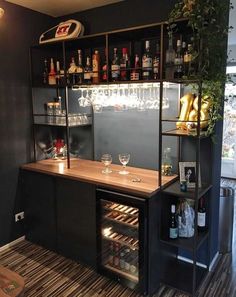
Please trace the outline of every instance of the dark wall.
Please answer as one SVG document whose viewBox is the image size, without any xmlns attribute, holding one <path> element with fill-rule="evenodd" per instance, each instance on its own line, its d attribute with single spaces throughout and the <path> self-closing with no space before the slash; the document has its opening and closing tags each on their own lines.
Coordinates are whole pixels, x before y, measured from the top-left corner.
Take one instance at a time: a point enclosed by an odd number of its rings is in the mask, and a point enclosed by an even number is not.
<svg viewBox="0 0 236 297">
<path fill-rule="evenodd" d="M 146 1 L 142 0 L 125 0 L 125 1 L 118 3 L 98 8 L 93 9 L 78 13 L 67 15 L 57 20 L 67 20 L 71 18 L 76 19 L 80 21 L 84 24 L 85 28 L 85 34 L 90 34 L 110 31 L 128 27 L 149 24 L 162 21 L 166 21 L 169 13 L 174 6 L 177 1 L 175 0 L 164 0 L 160 1 L 154 0 L 150 0 Z"/>
<path fill-rule="evenodd" d="M 22 232 L 20 224 L 14 224 L 14 213 L 21 210 L 17 197 L 18 171 L 20 165 L 31 160 L 31 129 L 32 125 L 31 118 L 31 92 L 29 80 L 29 46 L 37 42 L 39 35 L 51 25 L 52 18 L 43 15 L 10 3 L 0 0 L 0 6 L 6 11 L 3 17 L 0 21 L 0 63 L 1 67 L 0 76 L 0 135 L 1 139 L 0 150 L 0 246 L 1 246 L 19 237 Z"/>
</svg>

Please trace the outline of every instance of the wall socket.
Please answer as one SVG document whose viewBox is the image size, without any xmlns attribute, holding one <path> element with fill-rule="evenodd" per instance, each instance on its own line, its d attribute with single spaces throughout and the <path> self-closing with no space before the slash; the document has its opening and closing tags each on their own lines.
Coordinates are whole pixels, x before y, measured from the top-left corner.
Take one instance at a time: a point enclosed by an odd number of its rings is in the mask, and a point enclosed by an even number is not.
<svg viewBox="0 0 236 297">
<path fill-rule="evenodd" d="M 24 219 L 24 212 L 20 212 L 20 213 L 15 214 L 15 222 L 16 222 L 20 221 Z"/>
</svg>

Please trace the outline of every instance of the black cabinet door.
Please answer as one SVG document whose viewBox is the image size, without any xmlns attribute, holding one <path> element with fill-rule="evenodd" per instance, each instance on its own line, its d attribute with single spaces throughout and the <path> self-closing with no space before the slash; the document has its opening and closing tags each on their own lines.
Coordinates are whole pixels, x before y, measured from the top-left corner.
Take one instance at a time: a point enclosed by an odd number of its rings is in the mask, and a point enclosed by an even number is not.
<svg viewBox="0 0 236 297">
<path fill-rule="evenodd" d="M 25 225 L 26 239 L 32 242 L 40 245 L 48 249 L 52 250 L 56 250 L 56 215 L 54 182 L 53 178 L 47 175 L 33 172 L 26 171 L 22 171 L 23 192 L 23 196 L 25 216 Z"/>
<path fill-rule="evenodd" d="M 58 247 L 58 252 L 65 256 L 90 266 L 96 266 L 96 209 L 95 186 L 91 184 L 59 178 L 57 180 L 57 211 L 58 233 L 57 239 Z"/>
</svg>

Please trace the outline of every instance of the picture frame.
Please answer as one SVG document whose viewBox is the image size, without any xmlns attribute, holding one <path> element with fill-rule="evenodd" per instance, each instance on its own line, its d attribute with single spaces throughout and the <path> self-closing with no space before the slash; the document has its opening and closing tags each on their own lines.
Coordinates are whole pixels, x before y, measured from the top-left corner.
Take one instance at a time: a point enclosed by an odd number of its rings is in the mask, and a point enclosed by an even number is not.
<svg viewBox="0 0 236 297">
<path fill-rule="evenodd" d="M 179 168 L 180 182 L 187 181 L 187 187 L 190 188 L 195 188 L 196 186 L 196 162 L 179 162 Z M 201 182 L 200 165 L 199 168 L 199 172 L 198 185 L 200 189 L 201 187 Z"/>
</svg>

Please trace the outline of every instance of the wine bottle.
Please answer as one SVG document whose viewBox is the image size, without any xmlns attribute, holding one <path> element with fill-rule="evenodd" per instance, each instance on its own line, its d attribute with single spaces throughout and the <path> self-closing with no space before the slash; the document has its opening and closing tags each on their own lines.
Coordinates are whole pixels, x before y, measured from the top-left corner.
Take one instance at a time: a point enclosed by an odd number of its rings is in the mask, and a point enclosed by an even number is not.
<svg viewBox="0 0 236 297">
<path fill-rule="evenodd" d="M 72 57 L 71 60 L 70 66 L 68 70 L 68 81 L 66 81 L 70 84 L 71 82 L 71 84 L 75 84 L 76 82 L 75 73 L 77 70 L 77 68 L 74 57 Z"/>
<path fill-rule="evenodd" d="M 61 75 L 60 66 L 60 62 L 58 61 L 56 61 L 56 81 L 58 86 L 61 82 Z"/>
<path fill-rule="evenodd" d="M 129 77 L 127 68 L 130 68 L 129 64 L 129 60 L 127 48 L 122 48 L 122 57 L 120 63 L 120 78 L 123 82 L 124 81 L 128 80 L 128 76 Z"/>
<path fill-rule="evenodd" d="M 105 52 L 105 58 L 102 68 L 102 81 L 107 82 L 108 78 L 107 71 L 107 61 L 106 56 L 107 58 L 106 54 L 106 50 Z"/>
<path fill-rule="evenodd" d="M 204 199 L 202 196 L 199 201 L 198 210 L 198 230 L 200 231 L 204 231 L 206 228 L 206 210 L 204 204 Z"/>
<path fill-rule="evenodd" d="M 47 59 L 44 60 L 44 64 L 43 79 L 43 84 L 47 84 L 48 82 L 48 70 Z"/>
<path fill-rule="evenodd" d="M 171 210 L 169 226 L 169 238 L 172 239 L 176 239 L 178 236 L 178 226 L 176 216 L 176 208 L 174 204 L 171 205 Z"/>
<path fill-rule="evenodd" d="M 131 79 L 129 80 L 136 81 L 140 80 L 140 66 L 139 57 L 137 53 L 135 56 L 135 61 L 134 68 L 131 73 L 130 78 Z"/>
<path fill-rule="evenodd" d="M 84 69 L 84 81 L 86 84 L 90 84 L 92 80 L 92 69 L 89 55 L 86 60 L 86 65 Z"/>
<path fill-rule="evenodd" d="M 177 49 L 175 58 L 174 63 L 175 67 L 174 74 L 174 78 L 178 79 L 182 78 L 183 74 L 183 64 L 182 47 L 181 40 L 177 40 Z"/>
<path fill-rule="evenodd" d="M 77 82 L 78 84 L 82 84 L 83 82 L 83 78 L 84 74 L 83 73 L 84 71 L 82 61 L 82 52 L 79 48 L 78 53 L 78 64 L 76 72 L 77 72 Z"/>
<path fill-rule="evenodd" d="M 159 43 L 157 43 L 156 46 L 156 51 L 153 61 L 153 79 L 157 80 L 158 79 L 160 78 L 160 54 Z"/>
<path fill-rule="evenodd" d="M 119 58 L 117 52 L 117 48 L 114 48 L 113 61 L 112 59 L 111 71 L 112 81 L 118 81 L 120 78 L 120 69 Z"/>
<path fill-rule="evenodd" d="M 100 51 L 96 50 L 95 51 L 92 58 L 92 64 L 93 76 L 93 80 L 92 78 L 93 83 L 99 83 L 100 81 L 100 72 L 99 74 L 100 68 L 100 57 L 99 52 Z"/>
<path fill-rule="evenodd" d="M 145 51 L 142 58 L 142 69 L 143 67 L 142 74 L 143 80 L 147 80 L 151 79 L 152 75 L 151 76 L 152 70 L 152 56 L 150 52 L 150 41 L 146 40 L 148 41 L 145 41 Z"/>
<path fill-rule="evenodd" d="M 174 68 L 175 54 L 175 50 L 173 48 L 173 41 L 172 34 L 169 35 L 168 49 L 166 51 L 166 66 L 165 73 L 166 79 L 174 79 Z"/>
<path fill-rule="evenodd" d="M 188 44 L 188 47 L 186 51 L 185 52 L 184 57 L 183 61 L 184 59 L 184 75 L 188 77 L 193 73 L 191 73 L 192 69 L 191 71 L 192 57 L 192 45 L 190 44 Z"/>
<path fill-rule="evenodd" d="M 56 74 L 54 66 L 53 58 L 51 58 L 50 63 L 50 67 L 49 78 L 49 82 L 48 80 L 49 85 L 56 85 Z"/>
</svg>

